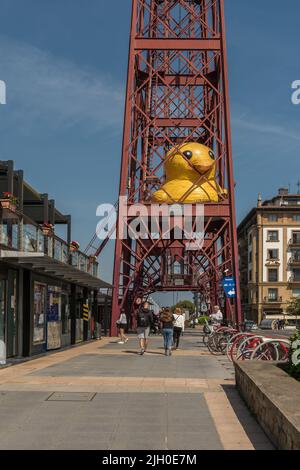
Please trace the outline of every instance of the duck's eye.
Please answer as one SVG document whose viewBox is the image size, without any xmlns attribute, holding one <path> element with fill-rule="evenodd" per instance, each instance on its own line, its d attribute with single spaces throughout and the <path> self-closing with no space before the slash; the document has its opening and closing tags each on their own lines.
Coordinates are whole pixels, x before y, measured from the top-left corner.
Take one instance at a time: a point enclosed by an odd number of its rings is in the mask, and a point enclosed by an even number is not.
<svg viewBox="0 0 300 470">
<path fill-rule="evenodd" d="M 214 161 L 215 157 L 214 152 L 212 151 L 211 152 L 210 150 L 209 155 Z"/>
<path fill-rule="evenodd" d="M 193 157 L 193 153 L 190 151 L 186 151 L 182 153 L 184 154 L 183 155 L 189 160 Z"/>
</svg>

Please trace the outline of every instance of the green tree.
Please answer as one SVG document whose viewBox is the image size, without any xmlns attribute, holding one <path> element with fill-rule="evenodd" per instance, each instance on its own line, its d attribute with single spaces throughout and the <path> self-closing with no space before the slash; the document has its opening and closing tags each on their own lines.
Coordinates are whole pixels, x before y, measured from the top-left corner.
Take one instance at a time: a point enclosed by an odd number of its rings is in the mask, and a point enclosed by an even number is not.
<svg viewBox="0 0 300 470">
<path fill-rule="evenodd" d="M 291 316 L 295 316 L 296 318 L 296 324 L 298 327 L 298 317 L 300 317 L 300 296 L 293 299 L 288 303 L 287 310 L 287 314 Z"/>
<path fill-rule="evenodd" d="M 177 304 L 172 307 L 172 311 L 174 312 L 176 308 L 179 308 L 183 310 L 188 310 L 190 313 L 191 314 L 193 313 L 195 308 L 194 303 L 188 300 L 184 300 L 177 303 Z"/>
</svg>

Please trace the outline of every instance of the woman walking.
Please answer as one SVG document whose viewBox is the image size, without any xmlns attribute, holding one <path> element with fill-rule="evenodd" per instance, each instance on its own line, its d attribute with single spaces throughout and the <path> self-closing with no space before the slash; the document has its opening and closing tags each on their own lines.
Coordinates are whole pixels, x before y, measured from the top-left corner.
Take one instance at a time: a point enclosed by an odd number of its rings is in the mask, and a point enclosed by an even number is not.
<svg viewBox="0 0 300 470">
<path fill-rule="evenodd" d="M 127 326 L 127 318 L 125 313 L 125 309 L 122 309 L 121 312 L 119 319 L 117 322 L 117 325 L 119 329 L 120 342 L 119 340 L 118 344 L 123 344 L 128 342 L 128 339 L 125 334 L 125 330 Z"/>
<path fill-rule="evenodd" d="M 165 355 L 167 356 L 171 356 L 172 354 L 173 335 L 174 331 L 174 324 L 173 326 L 174 320 L 173 315 L 170 309 L 168 308 L 167 308 L 162 311 L 160 318 L 160 321 L 162 326 L 162 330 L 164 341 Z"/>
<path fill-rule="evenodd" d="M 173 340 L 174 348 L 177 349 L 179 348 L 180 338 L 184 330 L 185 324 L 185 317 L 180 308 L 176 308 L 174 315 L 173 313 L 174 323 L 174 327 Z"/>
</svg>

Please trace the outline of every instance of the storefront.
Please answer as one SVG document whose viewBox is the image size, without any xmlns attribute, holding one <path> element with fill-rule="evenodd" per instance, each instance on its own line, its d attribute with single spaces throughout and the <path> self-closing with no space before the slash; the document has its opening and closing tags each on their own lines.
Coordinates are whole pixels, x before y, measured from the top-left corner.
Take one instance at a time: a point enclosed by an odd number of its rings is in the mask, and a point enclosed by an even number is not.
<svg viewBox="0 0 300 470">
<path fill-rule="evenodd" d="M 34 356 L 84 342 L 98 337 L 96 320 L 98 309 L 98 289 L 106 285 L 103 281 L 88 274 L 77 270 L 70 266 L 51 260 L 29 255 L 21 255 L 12 253 L 6 263 L 1 263 L 0 274 L 0 357 L 1 355 L 1 344 L 5 346 L 6 358 Z"/>
</svg>

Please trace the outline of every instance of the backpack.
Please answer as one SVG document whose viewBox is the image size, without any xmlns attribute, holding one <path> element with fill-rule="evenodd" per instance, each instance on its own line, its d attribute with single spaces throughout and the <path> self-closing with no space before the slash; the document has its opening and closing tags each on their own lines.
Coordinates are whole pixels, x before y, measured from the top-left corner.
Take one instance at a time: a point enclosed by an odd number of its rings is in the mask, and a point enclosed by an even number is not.
<svg viewBox="0 0 300 470">
<path fill-rule="evenodd" d="M 173 322 L 173 318 L 174 318 L 172 313 L 170 312 L 163 312 L 161 315 L 160 320 L 161 322 L 166 323 Z"/>
<path fill-rule="evenodd" d="M 149 315 L 148 313 L 149 312 L 142 309 L 138 311 L 137 325 L 138 327 L 147 328 L 149 325 Z"/>
</svg>

